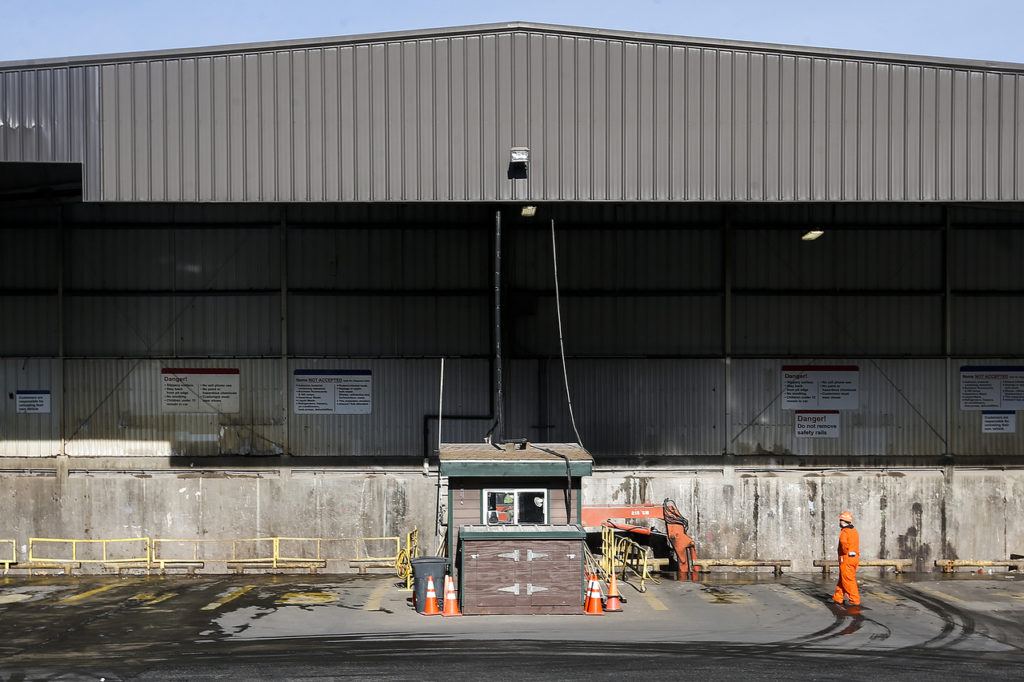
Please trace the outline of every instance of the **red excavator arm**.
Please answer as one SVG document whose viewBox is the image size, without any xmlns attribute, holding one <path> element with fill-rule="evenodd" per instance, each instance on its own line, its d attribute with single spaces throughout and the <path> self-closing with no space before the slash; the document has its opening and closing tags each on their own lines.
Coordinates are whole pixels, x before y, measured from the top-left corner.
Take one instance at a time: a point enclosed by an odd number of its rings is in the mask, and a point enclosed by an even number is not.
<svg viewBox="0 0 1024 682">
<path fill-rule="evenodd" d="M 652 528 L 645 526 L 636 526 L 615 522 L 610 519 L 664 519 L 669 547 L 678 566 L 678 580 L 695 579 L 698 569 L 695 543 L 688 534 L 688 520 L 682 516 L 673 500 L 667 498 L 662 505 L 650 505 L 584 506 L 582 512 L 583 526 L 592 527 L 603 525 L 638 535 L 652 535 Z"/>
</svg>

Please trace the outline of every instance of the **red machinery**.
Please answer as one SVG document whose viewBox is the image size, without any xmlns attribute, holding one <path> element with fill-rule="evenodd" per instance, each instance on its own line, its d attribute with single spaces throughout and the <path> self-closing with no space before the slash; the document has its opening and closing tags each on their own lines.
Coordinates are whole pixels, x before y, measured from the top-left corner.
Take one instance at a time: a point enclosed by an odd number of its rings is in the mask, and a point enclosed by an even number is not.
<svg viewBox="0 0 1024 682">
<path fill-rule="evenodd" d="M 582 508 L 582 523 L 586 527 L 604 526 L 638 535 L 662 535 L 656 529 L 646 526 L 638 526 L 615 522 L 610 519 L 660 519 L 664 521 L 669 548 L 678 566 L 678 580 L 696 579 L 699 568 L 694 540 L 688 535 L 689 520 L 682 516 L 673 500 L 667 498 L 661 506 L 648 504 L 638 505 L 586 506 Z"/>
</svg>

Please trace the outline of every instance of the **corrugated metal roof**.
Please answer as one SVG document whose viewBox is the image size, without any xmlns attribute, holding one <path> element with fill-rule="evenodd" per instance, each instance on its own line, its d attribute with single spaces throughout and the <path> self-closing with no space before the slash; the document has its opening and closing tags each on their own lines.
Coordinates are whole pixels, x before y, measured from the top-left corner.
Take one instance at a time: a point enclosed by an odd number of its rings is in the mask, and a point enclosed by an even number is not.
<svg viewBox="0 0 1024 682">
<path fill-rule="evenodd" d="M 0 66 L 0 161 L 83 161 L 87 201 L 247 202 L 656 201 L 1018 201 L 1024 198 L 1024 73 L 1021 65 L 755 44 L 520 23 L 13 64 Z M 529 178 L 509 177 L 508 148 L 526 143 L 532 150 Z"/>
<path fill-rule="evenodd" d="M 952 66 L 967 66 L 977 68 L 1024 70 L 1024 64 L 988 60 L 970 59 L 794 45 L 777 43 L 709 38 L 520 21 L 511 21 L 449 27 L 443 27 L 301 39 L 282 40 L 170 49 L 22 60 L 0 61 L 0 69 L 50 65 L 61 65 L 146 59 L 173 56 L 200 56 L 242 51 L 253 52 L 300 48 L 309 48 L 351 43 L 410 40 L 522 30 L 615 39 L 676 43 L 717 48 L 747 49 L 831 57 L 847 57 L 880 61 L 888 60 Z"/>
</svg>

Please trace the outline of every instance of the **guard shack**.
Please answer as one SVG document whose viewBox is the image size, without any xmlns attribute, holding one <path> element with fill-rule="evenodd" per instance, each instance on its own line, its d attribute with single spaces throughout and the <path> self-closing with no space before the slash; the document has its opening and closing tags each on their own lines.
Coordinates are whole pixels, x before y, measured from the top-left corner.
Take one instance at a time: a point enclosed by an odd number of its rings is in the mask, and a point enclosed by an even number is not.
<svg viewBox="0 0 1024 682">
<path fill-rule="evenodd" d="M 462 609 L 465 614 L 579 614 L 582 610 L 584 583 L 584 551 L 586 534 L 581 524 L 581 479 L 592 474 L 593 457 L 578 444 L 511 443 L 502 445 L 480 444 L 443 444 L 440 451 L 440 473 L 448 478 L 448 549 L 457 573 Z"/>
</svg>

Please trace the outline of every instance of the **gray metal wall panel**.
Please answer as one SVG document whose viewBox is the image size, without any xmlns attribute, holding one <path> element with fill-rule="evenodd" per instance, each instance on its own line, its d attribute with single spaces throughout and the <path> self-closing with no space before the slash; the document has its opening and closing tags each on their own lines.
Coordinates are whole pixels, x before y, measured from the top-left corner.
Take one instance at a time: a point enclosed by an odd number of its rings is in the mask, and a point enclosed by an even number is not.
<svg viewBox="0 0 1024 682">
<path fill-rule="evenodd" d="M 973 456 L 992 455 L 1020 455 L 1024 450 L 1024 430 L 1020 421 L 1020 412 L 1017 413 L 1017 425 L 1015 433 L 982 433 L 982 419 L 980 411 L 959 410 L 960 376 L 960 368 L 965 365 L 1022 366 L 1020 359 L 989 358 L 964 358 L 954 359 L 950 364 L 949 386 L 951 390 L 952 438 L 952 451 L 959 455 Z"/>
<path fill-rule="evenodd" d="M 952 288 L 960 290 L 1024 290 L 1024 270 L 1021 266 L 1021 259 L 1024 255 L 1024 230 L 1018 229 L 995 230 L 973 227 L 953 232 L 951 242 L 951 261 L 950 284 Z"/>
<path fill-rule="evenodd" d="M 786 364 L 803 364 L 796 360 L 737 360 L 732 362 L 729 414 L 729 432 L 730 450 L 739 454 L 773 453 L 777 454 L 866 456 L 881 455 L 935 456 L 945 451 L 945 362 L 940 360 L 829 360 L 827 364 L 853 364 L 859 366 L 859 409 L 841 412 L 840 438 L 795 438 L 793 411 L 781 409 L 781 365 Z"/>
<path fill-rule="evenodd" d="M 799 289 L 919 291 L 940 291 L 943 286 L 942 235 L 940 231 L 861 230 L 845 229 L 827 230 L 826 235 L 818 240 L 803 242 L 800 237 L 806 231 L 781 229 L 751 230 L 744 229 L 734 231 L 735 268 L 734 287 L 742 289 Z"/>
<path fill-rule="evenodd" d="M 441 297 L 428 295 L 386 296 L 373 295 L 347 296 L 290 294 L 288 305 L 289 352 L 301 356 L 458 356 L 481 356 L 490 353 L 490 301 L 487 297 L 454 295 Z"/>
<path fill-rule="evenodd" d="M 96 161 L 99 147 L 99 120 L 96 96 L 98 89 L 98 66 L 0 70 L 0 161 L 79 162 Z"/>
<path fill-rule="evenodd" d="M 592 453 L 607 456 L 716 454 L 722 449 L 723 367 L 720 360 L 671 360 L 569 359 L 567 366 L 577 424 L 584 443 Z M 556 360 L 513 360 L 510 364 L 506 409 L 508 437 L 526 437 L 532 440 L 575 441 L 566 402 L 560 362 Z"/>
<path fill-rule="evenodd" d="M 57 253 L 58 231 L 52 228 L 32 226 L 5 230 L 0 234 L 0 289 L 9 288 L 50 289 L 56 293 L 57 285 Z"/>
<path fill-rule="evenodd" d="M 942 353 L 942 296 L 815 296 L 737 295 L 733 302 L 734 353 L 746 355 L 841 355 L 845 354 L 869 356 L 888 355 L 937 355 Z"/>
<path fill-rule="evenodd" d="M 66 360 L 65 427 L 68 454 L 72 456 L 181 456 L 231 454 L 281 454 L 283 442 L 281 368 L 280 361 L 229 359 L 222 361 L 149 360 Z M 207 367 L 238 368 L 240 372 L 240 412 L 236 414 L 165 414 L 160 411 L 160 371 L 162 367 Z"/>
<path fill-rule="evenodd" d="M 58 355 L 58 307 L 57 296 L 35 295 L 10 295 L 0 297 L 0 356 L 43 356 Z"/>
<path fill-rule="evenodd" d="M 970 65 L 936 65 L 837 55 L 805 55 L 757 48 L 702 46 L 638 36 L 634 39 L 523 28 L 466 34 L 143 59 L 76 68 L 97 72 L 99 116 L 90 115 L 92 88 L 64 88 L 66 68 L 23 68 L 2 73 L 0 159 L 85 160 L 88 199 L 118 201 L 228 201 L 677 200 L 847 200 L 852 201 L 1011 200 L 1024 198 L 1022 159 L 1024 75 Z M 529 181 L 506 178 L 508 146 L 528 144 L 534 153 Z M 72 132 L 81 116 L 103 136 L 82 145 Z"/>
<path fill-rule="evenodd" d="M 49 457 L 60 454 L 60 399 L 61 393 L 59 365 L 56 360 L 35 358 L 29 359 L 11 359 L 0 360 L 0 456 L 19 457 Z M 51 394 L 51 410 L 49 414 L 17 414 L 16 401 L 10 397 L 18 390 L 49 390 Z"/>
<path fill-rule="evenodd" d="M 955 296 L 951 303 L 952 331 L 952 352 L 958 355 L 980 355 L 997 356 L 1001 354 L 1012 356 L 1022 354 L 1021 340 L 1024 335 L 1024 299 L 1019 295 L 1000 296 Z"/>
<path fill-rule="evenodd" d="M 289 378 L 295 369 L 367 369 L 373 372 L 373 407 L 370 415 L 290 415 L 289 432 L 290 448 L 294 454 L 312 456 L 422 456 L 425 444 L 431 452 L 436 450 L 436 420 L 430 421 L 426 444 L 424 429 L 425 417 L 437 414 L 440 365 L 439 360 L 326 360 L 296 359 L 289 362 Z M 488 361 L 484 360 L 448 360 L 445 364 L 445 381 L 443 435 L 446 442 L 479 442 L 492 423 L 487 419 L 489 403 Z M 458 418 L 476 414 L 477 419 Z"/>
</svg>

